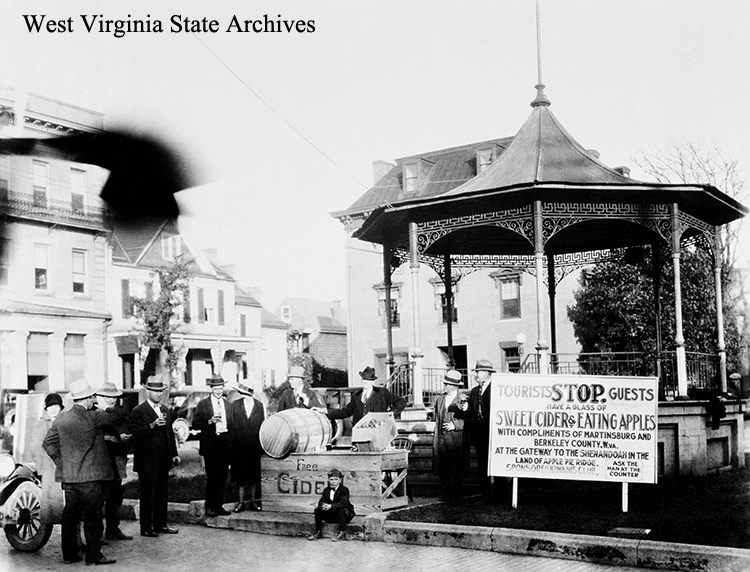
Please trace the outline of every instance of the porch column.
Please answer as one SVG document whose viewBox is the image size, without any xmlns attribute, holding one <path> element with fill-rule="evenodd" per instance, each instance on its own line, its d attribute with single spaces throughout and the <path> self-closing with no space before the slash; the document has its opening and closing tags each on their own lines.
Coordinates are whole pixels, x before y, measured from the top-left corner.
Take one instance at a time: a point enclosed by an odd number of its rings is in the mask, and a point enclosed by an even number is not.
<svg viewBox="0 0 750 572">
<path fill-rule="evenodd" d="M 666 398 L 666 393 L 662 376 L 663 341 L 662 326 L 661 283 L 661 256 L 660 245 L 655 242 L 651 244 L 652 254 L 652 273 L 654 304 L 655 326 L 656 360 L 656 374 L 658 381 L 659 395 L 659 399 L 662 400 Z"/>
<path fill-rule="evenodd" d="M 536 347 L 539 361 L 539 374 L 549 374 L 549 348 L 544 333 L 546 328 L 545 327 L 543 311 L 544 289 L 543 284 L 544 260 L 544 247 L 542 229 L 542 220 L 541 201 L 534 201 L 534 239 L 536 283 L 537 335 L 537 343 Z"/>
<path fill-rule="evenodd" d="M 727 389 L 726 356 L 726 352 L 724 332 L 723 307 L 723 302 L 721 278 L 722 262 L 720 231 L 720 226 L 714 227 L 714 268 L 715 296 L 718 336 L 717 343 L 719 358 L 719 371 L 721 392 L 725 393 Z"/>
<path fill-rule="evenodd" d="M 409 239 L 410 261 L 412 296 L 413 344 L 412 352 L 413 364 L 413 407 L 420 409 L 424 408 L 423 395 L 423 380 L 422 363 L 423 353 L 421 347 L 421 330 L 419 304 L 419 256 L 417 238 L 417 224 L 412 221 L 409 225 Z"/>
<path fill-rule="evenodd" d="M 673 203 L 671 208 L 672 246 L 672 254 L 674 274 L 675 312 L 675 338 L 677 370 L 678 392 L 678 396 L 687 396 L 688 388 L 686 357 L 684 342 L 683 326 L 681 302 L 680 252 L 680 240 L 681 236 L 679 218 L 679 208 L 677 203 Z"/>
<path fill-rule="evenodd" d="M 384 246 L 383 251 L 384 293 L 385 295 L 384 308 L 386 323 L 387 350 L 385 363 L 386 367 L 386 377 L 390 378 L 393 368 L 394 361 L 393 357 L 392 326 L 391 279 L 391 267 L 392 251 Z"/>
</svg>

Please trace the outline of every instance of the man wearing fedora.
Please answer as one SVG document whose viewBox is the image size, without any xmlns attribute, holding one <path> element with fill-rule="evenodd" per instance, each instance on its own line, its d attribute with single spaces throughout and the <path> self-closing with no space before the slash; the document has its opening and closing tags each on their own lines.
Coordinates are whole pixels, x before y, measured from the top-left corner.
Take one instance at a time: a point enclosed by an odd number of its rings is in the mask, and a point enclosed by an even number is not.
<svg viewBox="0 0 750 572">
<path fill-rule="evenodd" d="M 490 407 L 490 390 L 491 374 L 495 372 L 493 364 L 488 360 L 479 359 L 473 370 L 477 385 L 471 389 L 467 401 L 462 403 L 449 406 L 449 411 L 454 414 L 456 418 L 464 420 L 463 443 L 464 454 L 468 460 L 471 446 L 475 447 L 480 484 L 480 490 L 483 500 L 489 503 L 492 499 L 491 479 L 488 474 L 490 423 L 491 412 Z"/>
<path fill-rule="evenodd" d="M 457 418 L 456 413 L 449 410 L 451 405 L 459 406 L 461 397 L 459 390 L 462 384 L 462 374 L 455 370 L 448 370 L 444 378 L 444 393 L 437 397 L 434 408 L 434 415 L 435 427 L 433 435 L 433 447 L 432 464 L 433 472 L 439 476 L 441 487 L 440 498 L 444 500 L 461 497 L 463 475 L 468 458 L 463 451 L 463 438 L 464 420 Z"/>
<path fill-rule="evenodd" d="M 43 448 L 56 464 L 55 480 L 61 482 L 65 498 L 62 519 L 62 548 L 63 558 L 66 563 L 78 562 L 82 559 L 78 553 L 78 523 L 82 520 L 86 544 L 86 563 L 100 565 L 112 564 L 116 560 L 107 558 L 101 552 L 101 541 L 103 529 L 102 508 L 106 483 L 112 480 L 113 473 L 104 438 L 104 431 L 115 432 L 112 420 L 105 412 L 94 409 L 95 393 L 87 380 L 81 379 L 70 383 L 70 395 L 73 401 L 72 407 L 61 412 L 52 423 L 42 443 Z"/>
<path fill-rule="evenodd" d="M 110 540 L 131 540 L 132 536 L 127 535 L 119 529 L 120 522 L 119 511 L 123 501 L 122 480 L 127 477 L 127 457 L 130 437 L 127 433 L 128 427 L 128 416 L 125 408 L 119 404 L 118 400 L 123 394 L 112 382 L 106 382 L 96 392 L 99 408 L 106 412 L 110 417 L 120 435 L 116 437 L 111 435 L 104 435 L 110 460 L 112 465 L 114 477 L 109 483 L 105 495 L 104 511 L 105 517 L 105 539 Z"/>
<path fill-rule="evenodd" d="M 344 419 L 352 416 L 352 425 L 356 425 L 367 413 L 376 412 L 392 412 L 396 417 L 407 407 L 405 398 L 395 395 L 386 388 L 383 382 L 378 381 L 374 368 L 368 366 L 359 372 L 362 383 L 362 389 L 353 392 L 350 401 L 342 409 L 330 409 L 327 413 L 330 420 Z"/>
<path fill-rule="evenodd" d="M 192 423 L 193 428 L 200 431 L 199 440 L 199 454 L 203 456 L 206 475 L 205 514 L 209 517 L 231 514 L 223 506 L 224 491 L 228 473 L 232 447 L 233 427 L 230 404 L 222 395 L 226 381 L 219 375 L 215 375 L 206 381 L 211 391 L 211 395 L 197 403 Z"/>
<path fill-rule="evenodd" d="M 293 408 L 305 408 L 310 409 L 323 407 L 317 395 L 305 380 L 305 371 L 303 366 L 292 366 L 289 370 L 288 379 L 289 387 L 282 392 L 278 403 L 277 412 Z"/>
<path fill-rule="evenodd" d="M 148 398 L 130 412 L 129 427 L 134 443 L 134 469 L 139 476 L 140 535 L 146 537 L 158 537 L 159 533 L 176 534 L 178 530 L 167 525 L 168 492 L 168 475 L 171 468 L 180 462 L 177 450 L 176 438 L 172 426 L 172 418 L 169 409 L 160 403 L 163 393 L 168 387 L 158 376 L 153 375 L 143 384 Z"/>
<path fill-rule="evenodd" d="M 237 390 L 242 397 L 230 403 L 234 429 L 234 435 L 232 447 L 231 473 L 232 479 L 238 486 L 239 501 L 234 508 L 235 513 L 244 511 L 246 507 L 245 501 L 249 500 L 248 508 L 257 512 L 261 508 L 255 503 L 256 493 L 261 475 L 261 459 L 262 449 L 259 436 L 260 427 L 265 419 L 264 405 L 258 399 L 254 398 L 254 389 L 245 381 L 237 385 Z"/>
</svg>

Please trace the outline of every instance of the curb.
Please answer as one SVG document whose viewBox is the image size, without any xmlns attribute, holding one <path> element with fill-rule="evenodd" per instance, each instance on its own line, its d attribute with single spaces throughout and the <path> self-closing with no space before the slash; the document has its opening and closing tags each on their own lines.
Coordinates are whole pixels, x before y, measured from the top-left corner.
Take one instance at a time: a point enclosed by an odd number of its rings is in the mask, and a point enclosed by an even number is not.
<svg viewBox="0 0 750 572">
<path fill-rule="evenodd" d="M 533 531 L 514 529 L 397 521 L 387 520 L 387 513 L 373 513 L 363 516 L 356 516 L 350 525 L 350 537 L 362 540 L 432 546 L 444 546 L 522 555 L 548 557 L 602 564 L 691 572 L 748 572 L 750 568 L 750 550 L 731 548 L 672 543 L 646 540 Z M 204 500 L 188 503 L 169 503 L 169 521 L 191 524 L 204 524 L 209 527 L 285 536 L 306 536 L 312 532 L 312 513 L 248 512 L 207 519 L 203 517 Z M 138 501 L 125 498 L 121 511 L 122 519 L 138 519 Z M 324 536 L 335 536 L 335 525 L 327 524 L 324 529 Z"/>
</svg>

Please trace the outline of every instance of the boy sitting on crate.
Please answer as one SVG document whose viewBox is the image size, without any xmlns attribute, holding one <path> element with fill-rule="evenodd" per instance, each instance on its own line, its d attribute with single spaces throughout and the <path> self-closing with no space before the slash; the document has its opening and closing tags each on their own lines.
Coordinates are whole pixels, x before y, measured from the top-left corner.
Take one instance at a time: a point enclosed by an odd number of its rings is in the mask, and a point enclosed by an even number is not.
<svg viewBox="0 0 750 572">
<path fill-rule="evenodd" d="M 314 511 L 315 523 L 315 533 L 307 538 L 310 540 L 317 540 L 322 538 L 322 525 L 323 521 L 339 524 L 339 533 L 333 537 L 333 541 L 347 540 L 346 534 L 347 526 L 355 515 L 354 508 L 350 501 L 348 488 L 343 485 L 343 475 L 339 470 L 334 468 L 328 472 L 328 485 L 323 491 L 317 506 Z"/>
</svg>

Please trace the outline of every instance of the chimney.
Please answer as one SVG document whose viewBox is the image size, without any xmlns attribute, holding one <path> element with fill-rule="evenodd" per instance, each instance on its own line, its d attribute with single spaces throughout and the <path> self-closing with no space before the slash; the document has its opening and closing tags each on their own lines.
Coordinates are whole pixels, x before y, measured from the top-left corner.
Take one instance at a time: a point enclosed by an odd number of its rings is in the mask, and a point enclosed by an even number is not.
<svg viewBox="0 0 750 572">
<path fill-rule="evenodd" d="M 390 163 L 386 161 L 381 160 L 377 160 L 372 162 L 373 168 L 373 184 L 377 184 L 377 183 L 382 177 L 386 175 L 388 171 L 395 167 L 395 164 Z"/>
<path fill-rule="evenodd" d="M 630 177 L 630 173 L 631 171 L 629 167 L 625 166 L 618 166 L 613 168 L 619 174 L 625 177 Z"/>
<path fill-rule="evenodd" d="M 341 322 L 340 318 L 341 312 L 341 300 L 334 300 L 332 304 L 332 318 L 337 321 Z"/>
</svg>

